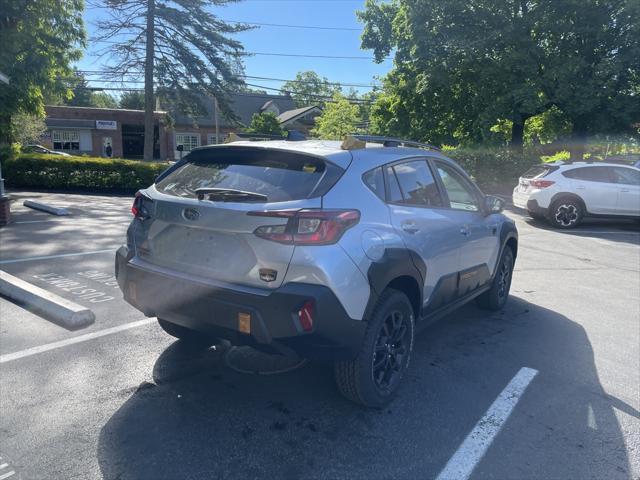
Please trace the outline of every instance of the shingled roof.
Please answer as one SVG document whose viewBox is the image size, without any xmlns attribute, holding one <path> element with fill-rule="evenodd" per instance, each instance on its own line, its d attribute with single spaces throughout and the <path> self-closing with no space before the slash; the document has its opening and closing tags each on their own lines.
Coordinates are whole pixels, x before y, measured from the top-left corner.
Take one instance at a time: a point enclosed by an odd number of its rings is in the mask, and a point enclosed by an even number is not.
<svg viewBox="0 0 640 480">
<path fill-rule="evenodd" d="M 238 93 L 230 95 L 230 107 L 237 117 L 242 125 L 247 126 L 250 124 L 253 114 L 262 112 L 269 105 L 275 105 L 282 114 L 288 111 L 296 110 L 294 101 L 290 96 L 253 93 Z M 176 125 L 191 125 L 195 123 L 200 126 L 215 126 L 213 104 L 213 100 L 209 100 L 204 102 L 207 112 L 206 116 L 193 119 L 176 111 L 172 111 L 171 113 Z M 233 127 L 235 125 L 221 114 L 219 118 L 219 127 Z"/>
</svg>

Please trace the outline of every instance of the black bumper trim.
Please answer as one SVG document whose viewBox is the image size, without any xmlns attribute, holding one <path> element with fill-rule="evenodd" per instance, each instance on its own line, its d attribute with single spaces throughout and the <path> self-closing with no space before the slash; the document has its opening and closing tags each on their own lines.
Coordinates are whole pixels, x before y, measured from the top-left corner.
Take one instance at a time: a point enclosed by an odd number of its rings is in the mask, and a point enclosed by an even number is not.
<svg viewBox="0 0 640 480">
<path fill-rule="evenodd" d="M 227 340 L 234 344 L 254 346 L 263 350 L 288 354 L 314 359 L 353 359 L 360 348 L 367 325 L 365 321 L 351 319 L 333 292 L 327 286 L 299 283 L 288 283 L 264 295 L 206 285 L 168 274 L 165 268 L 161 273 L 150 265 L 146 269 L 140 261 L 131 261 L 133 257 L 128 248 L 123 246 L 116 252 L 116 276 L 126 301 L 148 316 L 156 316 L 170 322 Z M 308 300 L 314 300 L 314 325 L 312 332 L 304 332 L 299 323 L 296 312 Z M 251 334 L 241 333 L 238 329 L 238 313 L 247 313 L 251 315 Z"/>
</svg>

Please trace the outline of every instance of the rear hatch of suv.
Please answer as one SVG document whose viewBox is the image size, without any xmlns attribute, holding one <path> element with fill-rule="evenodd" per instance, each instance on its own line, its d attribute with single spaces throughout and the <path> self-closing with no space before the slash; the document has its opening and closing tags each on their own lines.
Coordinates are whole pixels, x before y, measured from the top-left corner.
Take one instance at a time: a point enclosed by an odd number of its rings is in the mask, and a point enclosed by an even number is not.
<svg viewBox="0 0 640 480">
<path fill-rule="evenodd" d="M 335 183 L 342 173 L 343 169 L 321 157 L 290 151 L 241 146 L 221 146 L 196 150 L 159 178 L 154 186 L 142 192 L 145 219 L 135 225 L 134 240 L 137 255 L 144 261 L 183 274 L 223 283 L 268 288 L 276 288 L 281 285 L 294 250 L 294 245 L 265 239 L 256 232 L 267 232 L 272 235 L 285 230 L 287 218 L 261 215 L 265 211 L 321 208 L 322 197 Z"/>
<path fill-rule="evenodd" d="M 559 167 L 555 165 L 536 165 L 523 174 L 519 179 L 518 185 L 516 188 L 516 192 L 528 194 L 533 188 L 543 188 L 554 183 L 555 182 L 547 182 L 542 179 L 558 169 Z"/>
</svg>

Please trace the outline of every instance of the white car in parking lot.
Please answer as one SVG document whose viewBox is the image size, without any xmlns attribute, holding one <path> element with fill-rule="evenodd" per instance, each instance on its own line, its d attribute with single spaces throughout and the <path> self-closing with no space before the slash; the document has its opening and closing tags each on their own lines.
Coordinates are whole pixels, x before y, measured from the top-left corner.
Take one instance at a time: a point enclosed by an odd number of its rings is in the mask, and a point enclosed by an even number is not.
<svg viewBox="0 0 640 480">
<path fill-rule="evenodd" d="M 521 177 L 513 192 L 513 204 L 517 207 L 527 210 L 533 218 L 548 220 L 555 227 L 564 229 L 576 227 L 585 216 L 596 216 L 640 219 L 640 169 L 632 166 L 600 162 L 580 162 L 570 163 L 556 162 L 532 167 Z"/>
</svg>

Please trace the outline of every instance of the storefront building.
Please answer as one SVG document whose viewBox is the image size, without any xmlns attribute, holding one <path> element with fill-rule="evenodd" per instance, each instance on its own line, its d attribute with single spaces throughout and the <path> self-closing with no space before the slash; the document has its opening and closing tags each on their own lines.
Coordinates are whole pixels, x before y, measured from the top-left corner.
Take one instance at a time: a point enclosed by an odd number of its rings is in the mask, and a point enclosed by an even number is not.
<svg viewBox="0 0 640 480">
<path fill-rule="evenodd" d="M 240 93 L 231 95 L 229 105 L 236 118 L 231 120 L 217 110 L 215 101 L 208 99 L 203 101 L 207 113 L 203 117 L 192 118 L 175 111 L 154 111 L 155 127 L 154 160 L 178 159 L 196 147 L 224 142 L 230 132 L 241 131 L 251 123 L 252 116 L 257 113 L 269 112 L 275 115 L 283 128 L 308 134 L 321 110 L 316 106 L 296 108 L 293 99 L 286 95 L 272 95 L 253 93 Z M 41 142 L 45 147 L 73 154 L 132 159 L 142 159 L 144 144 L 144 111 L 138 110 L 114 109 L 68 106 L 46 106 L 46 123 L 48 130 Z M 182 152 L 177 148 L 182 144 Z"/>
<path fill-rule="evenodd" d="M 68 106 L 47 106 L 45 122 L 49 131 L 41 142 L 49 148 L 74 154 L 85 154 L 94 156 L 135 159 L 143 159 L 144 135 L 144 112 L 138 110 L 110 109 Z M 168 157 L 169 135 L 166 126 L 166 112 L 159 111 L 154 113 L 155 127 L 155 138 L 154 159 L 164 159 Z"/>
</svg>

